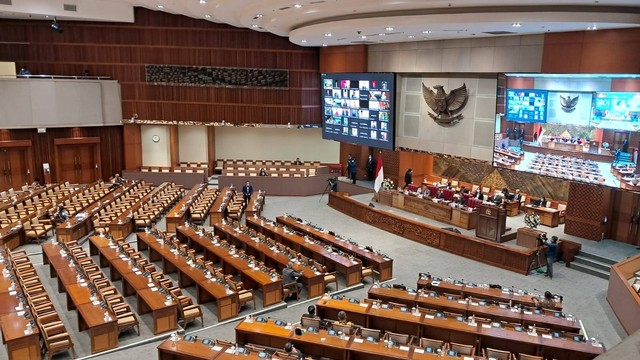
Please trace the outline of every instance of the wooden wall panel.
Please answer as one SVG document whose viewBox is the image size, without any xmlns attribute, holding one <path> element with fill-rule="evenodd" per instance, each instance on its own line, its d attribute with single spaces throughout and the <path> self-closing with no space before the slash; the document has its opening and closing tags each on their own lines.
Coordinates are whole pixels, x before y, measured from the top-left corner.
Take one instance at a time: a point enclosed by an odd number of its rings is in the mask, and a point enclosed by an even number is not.
<svg viewBox="0 0 640 360">
<path fill-rule="evenodd" d="M 640 29 L 636 28 L 629 29 L 607 30 L 555 33 L 545 33 L 543 56 L 541 72 L 548 73 L 640 73 Z"/>
<path fill-rule="evenodd" d="M 48 22 L 0 19 L 0 33 L 8 44 L 0 47 L 0 61 L 14 61 L 18 67 L 25 66 L 34 74 L 81 75 L 86 69 L 93 75 L 108 76 L 120 81 L 122 88 L 122 117 L 128 119 L 136 112 L 140 120 L 190 121 L 245 123 L 294 124 L 321 124 L 320 89 L 318 49 L 300 47 L 279 36 L 136 7 L 134 24 L 64 22 L 65 33 L 59 34 L 50 31 Z M 145 82 L 144 64 L 158 64 L 286 69 L 290 75 L 290 88 L 281 90 L 248 88 L 187 87 L 150 85 Z"/>
<path fill-rule="evenodd" d="M 610 222 L 604 223 L 605 216 L 608 220 L 612 218 L 613 195 L 615 190 L 611 188 L 580 183 L 570 183 L 565 220 L 565 233 L 596 241 L 608 237 Z"/>
<path fill-rule="evenodd" d="M 128 124 L 123 126 L 123 144 L 125 151 L 123 151 L 124 159 L 124 170 L 138 170 L 142 165 L 142 151 L 141 130 L 141 126 L 138 124 Z"/>
<path fill-rule="evenodd" d="M 320 48 L 320 72 L 366 72 L 368 67 L 368 45 L 348 45 L 350 46 L 326 47 Z"/>
</svg>

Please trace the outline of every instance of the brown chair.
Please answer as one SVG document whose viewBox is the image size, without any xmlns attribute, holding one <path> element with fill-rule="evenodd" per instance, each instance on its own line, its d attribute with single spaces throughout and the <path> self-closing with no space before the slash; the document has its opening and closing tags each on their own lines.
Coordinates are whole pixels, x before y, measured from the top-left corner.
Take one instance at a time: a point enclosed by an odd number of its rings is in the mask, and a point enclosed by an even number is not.
<svg viewBox="0 0 640 360">
<path fill-rule="evenodd" d="M 361 275 L 363 283 L 365 278 L 369 277 L 371 278 L 371 282 L 374 282 L 375 280 L 373 268 L 372 266 L 367 266 L 369 267 L 363 267 L 362 270 L 362 275 Z"/>
<path fill-rule="evenodd" d="M 517 357 L 518 360 L 543 360 L 543 357 L 519 353 Z"/>
<path fill-rule="evenodd" d="M 290 282 L 292 283 L 283 284 L 282 287 L 282 299 L 283 301 L 292 295 L 296 294 L 296 299 L 300 298 L 299 297 L 299 293 L 298 289 L 297 282 Z"/>
<path fill-rule="evenodd" d="M 247 303 L 251 301 L 253 302 L 253 309 L 255 310 L 257 309 L 255 296 L 251 290 L 244 289 L 244 284 L 241 282 L 237 282 L 229 281 L 230 286 L 234 291 L 238 293 L 239 301 L 239 306 L 242 306 Z"/>
<path fill-rule="evenodd" d="M 319 328 L 321 323 L 320 319 L 316 318 L 312 318 L 306 317 L 303 316 L 301 319 L 301 323 L 303 327 L 307 328 L 309 327 L 313 327 L 317 329 Z"/>
<path fill-rule="evenodd" d="M 108 303 L 108 306 L 111 311 L 116 317 L 117 325 L 118 329 L 118 333 L 124 329 L 131 328 L 135 327 L 137 332 L 138 336 L 140 335 L 139 324 L 138 319 L 132 311 L 129 305 L 123 301 L 115 300 L 111 300 L 111 303 Z M 121 297 L 119 294 L 116 298 Z"/>
<path fill-rule="evenodd" d="M 436 340 L 427 338 L 420 338 L 419 346 L 422 348 L 429 348 L 433 349 L 433 353 L 437 353 L 438 348 L 439 349 L 444 353 L 446 352 L 446 349 L 444 341 L 440 340 Z"/>
<path fill-rule="evenodd" d="M 183 322 L 183 328 L 190 322 L 198 318 L 202 319 L 201 320 L 201 326 L 204 326 L 203 314 L 201 309 L 199 305 L 193 303 L 192 299 L 190 297 L 183 295 L 180 289 L 175 289 L 171 291 L 172 298 L 176 301 L 180 317 Z"/>
<path fill-rule="evenodd" d="M 455 343 L 451 342 L 453 343 L 450 343 L 449 349 L 455 351 L 457 354 L 471 356 L 475 356 L 475 347 L 474 345 L 470 345 Z"/>
<path fill-rule="evenodd" d="M 371 337 L 377 340 L 380 340 L 380 330 L 376 329 L 361 328 L 359 329 L 360 335 L 363 338 Z"/>
<path fill-rule="evenodd" d="M 325 288 L 328 284 L 333 283 L 335 283 L 335 288 L 336 292 L 338 289 L 338 285 L 337 272 L 327 272 L 326 266 L 322 266 L 322 268 L 324 275 L 324 282 Z"/>
<path fill-rule="evenodd" d="M 350 335 L 354 332 L 354 328 L 355 329 L 353 325 L 339 324 L 336 322 L 335 321 L 332 325 L 332 329 L 336 331 L 341 331 L 346 335 Z"/>
<path fill-rule="evenodd" d="M 49 360 L 51 360 L 54 354 L 62 351 L 66 351 L 70 350 L 72 354 L 72 358 L 76 357 L 74 346 L 70 336 L 67 332 L 63 324 L 60 320 L 56 313 L 45 317 L 40 317 L 37 319 L 37 323 L 40 330 L 43 341 L 47 350 Z"/>
<path fill-rule="evenodd" d="M 512 354 L 508 351 L 499 350 L 490 348 L 485 348 L 487 349 L 482 349 L 483 351 L 483 357 L 487 359 L 504 360 L 512 360 Z"/>
<path fill-rule="evenodd" d="M 390 332 L 386 332 L 383 338 L 383 340 L 387 340 L 391 341 L 396 344 L 401 345 L 410 345 L 413 337 L 407 334 L 402 334 Z"/>
</svg>

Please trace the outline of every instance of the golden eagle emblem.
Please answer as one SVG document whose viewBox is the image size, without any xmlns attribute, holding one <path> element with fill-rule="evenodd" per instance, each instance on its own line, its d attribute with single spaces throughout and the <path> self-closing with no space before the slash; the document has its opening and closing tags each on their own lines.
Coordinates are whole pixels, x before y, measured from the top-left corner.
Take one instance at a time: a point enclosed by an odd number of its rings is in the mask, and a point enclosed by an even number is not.
<svg viewBox="0 0 640 360">
<path fill-rule="evenodd" d="M 579 95 L 577 95 L 572 99 L 570 95 L 566 95 L 568 96 L 566 97 L 559 95 L 561 107 L 564 112 L 567 113 L 572 113 L 576 108 L 577 104 L 579 100 Z"/>
<path fill-rule="evenodd" d="M 442 85 L 435 85 L 434 87 L 435 91 L 428 87 L 422 84 L 422 91 L 424 100 L 427 104 L 436 114 L 429 113 L 429 116 L 435 121 L 440 124 L 453 125 L 463 118 L 462 114 L 455 115 L 463 109 L 467 102 L 469 93 L 465 83 L 460 87 L 453 90 L 448 94 L 446 94 Z"/>
</svg>

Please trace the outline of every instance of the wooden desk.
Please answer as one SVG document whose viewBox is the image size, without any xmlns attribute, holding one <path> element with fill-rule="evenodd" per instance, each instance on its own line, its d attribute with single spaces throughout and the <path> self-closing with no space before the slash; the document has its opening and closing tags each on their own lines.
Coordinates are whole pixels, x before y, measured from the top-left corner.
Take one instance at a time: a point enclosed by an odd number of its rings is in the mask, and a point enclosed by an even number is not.
<svg viewBox="0 0 640 360">
<path fill-rule="evenodd" d="M 327 243 L 340 249 L 345 252 L 357 257 L 363 262 L 363 266 L 372 266 L 378 273 L 379 281 L 385 281 L 393 278 L 393 259 L 380 255 L 367 249 L 360 245 L 355 245 L 347 241 L 337 238 L 336 236 L 324 231 L 319 230 L 307 224 L 302 223 L 291 217 L 284 216 L 280 216 L 275 219 L 280 224 L 282 224 Z M 261 220 L 252 218 L 247 218 L 247 226 L 256 229 L 253 223 Z"/>
<path fill-rule="evenodd" d="M 206 188 L 206 184 L 198 184 L 193 187 L 170 211 L 165 217 L 166 223 L 166 232 L 176 233 L 176 227 L 185 223 L 190 217 L 190 207 L 193 202 L 198 199 L 198 198 Z"/>
<path fill-rule="evenodd" d="M 487 288 L 475 286 L 469 286 L 466 284 L 458 285 L 444 281 L 433 281 L 425 279 L 418 279 L 417 286 L 420 289 L 424 289 L 428 283 L 432 283 L 432 290 L 441 293 L 457 294 L 463 297 L 471 296 L 483 299 L 488 299 L 501 302 L 511 302 L 514 304 L 520 304 L 529 307 L 535 307 L 531 294 L 519 295 L 516 293 L 508 292 L 504 292 L 501 289 Z M 562 303 L 557 303 L 555 309 L 558 310 L 562 310 Z"/>
<path fill-rule="evenodd" d="M 379 287 L 370 287 L 368 294 L 368 298 L 377 299 L 387 302 L 401 303 L 411 307 L 418 305 L 424 308 L 459 313 L 466 317 L 473 315 L 486 318 L 490 318 L 494 321 L 505 321 L 511 323 L 518 323 L 522 325 L 530 325 L 535 324 L 540 327 L 548 328 L 553 330 L 566 331 L 577 333 L 581 330 L 579 323 L 574 319 L 573 321 L 563 317 L 557 317 L 540 314 L 530 311 L 522 312 L 500 307 L 495 305 L 482 305 L 475 301 L 467 303 L 465 300 L 449 300 L 446 296 L 432 297 L 425 294 L 419 295 L 415 292 L 408 292 L 407 290 Z"/>
<path fill-rule="evenodd" d="M 511 200 L 509 201 L 505 201 L 505 205 L 506 213 L 508 217 L 518 216 L 520 212 L 520 201 Z"/>
<path fill-rule="evenodd" d="M 177 305 L 172 301 L 168 306 L 165 302 L 165 296 L 156 290 L 154 292 L 148 285 L 148 279 L 143 276 L 141 271 L 134 268 L 130 262 L 123 259 L 124 256 L 120 256 L 115 245 L 110 246 L 108 238 L 96 236 L 92 236 L 89 241 L 100 253 L 100 257 L 108 259 L 110 269 L 111 281 L 123 280 L 123 296 L 136 295 L 138 307 L 136 312 L 140 315 L 151 312 L 153 316 L 154 330 L 154 334 L 157 334 L 177 329 Z"/>
<path fill-rule="evenodd" d="M 607 295 L 607 300 L 626 333 L 630 335 L 640 329 L 640 296 L 630 284 L 629 280 L 634 278 L 636 272 L 640 271 L 640 254 L 615 264 L 611 268 L 611 273 L 608 286 Z"/>
<path fill-rule="evenodd" d="M 329 206 L 345 214 L 372 226 L 379 228 L 402 237 L 458 255 L 525 275 L 529 273 L 529 267 L 537 252 L 531 249 L 523 250 L 473 237 L 444 230 L 440 228 L 402 217 L 392 213 L 368 206 L 351 198 L 345 193 L 329 193 Z"/>
<path fill-rule="evenodd" d="M 2 333 L 2 339 L 7 351 L 10 360 L 33 359 L 41 359 L 39 333 L 37 326 L 33 328 L 32 334 L 24 334 L 30 320 L 26 320 L 23 316 L 18 316 L 16 312 L 12 313 L 0 315 L 0 325 Z"/>
<path fill-rule="evenodd" d="M 91 294 L 87 286 L 76 283 L 65 286 L 67 297 L 67 310 L 77 309 L 78 313 L 78 325 L 79 331 L 89 330 L 89 334 L 91 341 L 91 354 L 118 347 L 118 334 L 116 316 L 110 313 L 111 321 L 104 321 L 104 313 L 109 310 L 102 309 L 99 305 L 94 305 L 90 299 Z M 60 254 L 61 247 L 52 243 L 42 244 L 44 264 L 49 264 L 52 271 L 51 276 L 55 277 L 64 269 L 72 269 L 74 273 L 77 266 L 69 267 L 68 264 L 69 260 L 63 258 Z"/>
<path fill-rule="evenodd" d="M 258 217 L 261 215 L 264 205 L 266 201 L 266 192 L 257 193 L 259 192 L 254 192 L 250 199 L 250 200 L 245 210 L 245 214 L 246 218 L 254 217 Z"/>
<path fill-rule="evenodd" d="M 409 195 L 396 191 L 380 191 L 378 199 L 379 203 L 397 208 L 448 224 L 468 230 L 475 229 L 478 223 L 478 211 L 469 211 L 458 208 L 454 208 L 445 203 L 436 203 L 429 199 L 419 198 L 416 196 Z"/>
<path fill-rule="evenodd" d="M 74 217 L 56 226 L 55 231 L 57 241 L 66 243 L 72 241 L 78 241 L 84 236 L 90 233 L 94 228 L 93 219 L 95 215 L 112 201 L 118 198 L 130 188 L 131 182 L 128 187 L 109 192 L 97 201 L 84 208 L 81 212 L 87 214 L 81 221 Z"/>
<path fill-rule="evenodd" d="M 557 227 L 559 223 L 559 217 L 560 211 L 556 209 L 544 207 L 535 207 L 531 205 L 525 205 L 525 213 L 528 214 L 534 213 L 540 215 L 541 224 L 551 227 Z"/>
<path fill-rule="evenodd" d="M 215 224 L 215 231 L 219 237 L 224 239 L 242 249 L 249 255 L 255 256 L 253 257 L 264 262 L 266 266 L 276 268 L 280 271 L 286 267 L 291 260 L 288 255 L 271 248 L 266 244 L 259 241 L 242 232 L 237 232 L 232 226 L 225 224 Z M 324 276 L 321 272 L 314 271 L 309 265 L 302 265 L 298 262 L 294 260 L 293 269 L 301 273 L 301 282 L 306 285 L 308 292 L 308 298 L 314 298 L 322 295 L 325 289 Z"/>
<path fill-rule="evenodd" d="M 127 210 L 123 212 L 113 221 L 109 225 L 109 231 L 114 238 L 125 238 L 133 232 L 135 225 L 132 216 L 134 214 L 144 205 L 165 189 L 170 183 L 166 182 L 161 184 L 149 192 L 137 201 L 131 204 Z"/>
<path fill-rule="evenodd" d="M 172 252 L 170 247 L 159 241 L 151 234 L 140 232 L 137 235 L 137 243 L 139 251 L 149 250 L 149 259 L 152 261 L 162 260 L 164 273 L 178 272 L 179 282 L 179 287 L 184 287 L 195 285 L 197 293 L 197 302 L 200 304 L 215 300 L 217 303 L 217 317 L 219 321 L 225 320 L 234 317 L 238 315 L 239 305 L 238 294 L 234 292 L 227 292 L 223 284 L 220 284 L 207 278 L 202 270 L 191 266 L 187 263 L 185 258 Z"/>
<path fill-rule="evenodd" d="M 303 237 L 287 231 L 273 223 L 262 221 L 254 221 L 250 219 L 250 221 L 257 231 L 289 247 L 302 254 L 319 262 L 326 267 L 329 272 L 335 270 L 344 275 L 346 279 L 347 286 L 358 284 L 362 281 L 362 263 L 358 261 L 352 260 L 348 257 L 328 250 L 323 246 L 312 241 L 309 241 Z"/>
<path fill-rule="evenodd" d="M 539 244 L 538 236 L 540 236 L 545 233 L 545 232 L 530 228 L 526 227 L 522 227 L 517 230 L 517 234 L 516 243 L 517 245 L 532 249 L 536 249 L 542 244 Z"/>
<path fill-rule="evenodd" d="M 197 234 L 193 228 L 189 227 L 180 226 L 176 229 L 179 235 L 179 239 L 190 241 L 190 244 L 197 243 L 200 249 L 204 250 L 207 259 L 215 262 L 220 260 L 224 274 L 234 274 L 239 273 L 245 288 L 250 289 L 259 287 L 263 293 L 263 306 L 268 306 L 282 301 L 282 279 L 272 280 L 269 274 L 256 268 L 251 268 L 246 260 L 241 258 L 238 254 L 230 254 L 229 249 L 222 247 L 219 242 L 214 243 L 209 239 L 204 236 Z"/>
<path fill-rule="evenodd" d="M 230 200 L 233 196 L 235 190 L 230 187 L 223 187 L 218 196 L 209 211 L 210 227 L 217 223 L 221 223 L 223 219 L 224 215 L 224 211 Z"/>
</svg>

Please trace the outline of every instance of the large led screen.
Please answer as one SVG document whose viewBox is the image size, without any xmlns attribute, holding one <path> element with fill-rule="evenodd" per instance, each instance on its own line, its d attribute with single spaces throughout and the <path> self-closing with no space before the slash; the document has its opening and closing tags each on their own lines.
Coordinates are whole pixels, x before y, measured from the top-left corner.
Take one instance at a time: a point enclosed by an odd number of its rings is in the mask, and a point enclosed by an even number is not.
<svg viewBox="0 0 640 360">
<path fill-rule="evenodd" d="M 393 150 L 394 146 L 394 132 L 395 124 L 394 113 L 395 73 L 333 73 L 321 75 L 322 85 L 323 117 L 323 138 L 328 139 L 386 149 Z"/>
<path fill-rule="evenodd" d="M 506 114 L 507 120 L 523 122 L 538 122 L 542 123 L 546 122 L 547 104 L 547 91 L 531 89 L 507 89 L 506 102 L 507 111 Z"/>
</svg>

